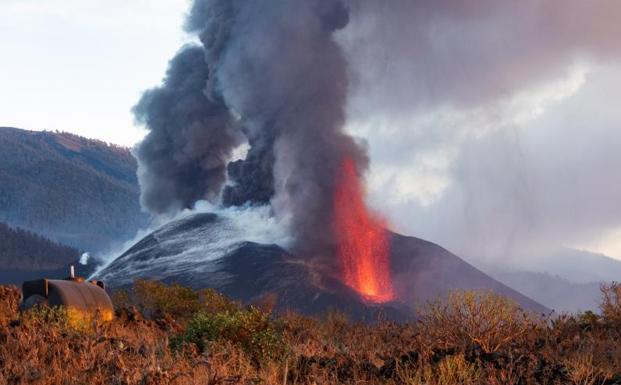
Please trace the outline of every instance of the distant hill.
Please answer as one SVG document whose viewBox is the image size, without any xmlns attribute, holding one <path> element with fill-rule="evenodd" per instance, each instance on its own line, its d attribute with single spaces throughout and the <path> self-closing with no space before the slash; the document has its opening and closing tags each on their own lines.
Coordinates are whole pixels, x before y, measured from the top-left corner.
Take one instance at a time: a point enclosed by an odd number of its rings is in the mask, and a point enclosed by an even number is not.
<svg viewBox="0 0 621 385">
<path fill-rule="evenodd" d="M 557 251 L 546 255 L 538 259 L 539 270 L 546 273 L 560 276 L 572 282 L 581 283 L 586 283 L 596 281 L 602 281 L 606 282 L 615 281 L 621 281 L 621 261 L 602 254 L 582 250 L 567 248 L 559 248 Z"/>
<path fill-rule="evenodd" d="M 600 282 L 579 283 L 575 283 L 561 277 L 549 274 L 524 271 L 488 271 L 487 273 L 499 281 L 531 298 L 557 312 L 574 312 L 590 310 L 595 311 L 599 311 L 599 302 L 601 298 L 600 286 Z"/>
<path fill-rule="evenodd" d="M 465 256 L 466 260 L 485 271 L 525 271 L 541 273 L 560 277 L 574 283 L 584 283 L 621 281 L 621 261 L 599 253 L 565 247 L 559 247 L 534 255 L 517 255 L 510 258 L 482 258 L 474 256 Z"/>
<path fill-rule="evenodd" d="M 60 244 L 26 230 L 11 227 L 4 223 L 0 223 L 0 284 L 20 284 L 25 280 L 43 278 L 62 278 L 68 275 L 70 265 L 75 265 L 77 274 L 84 276 L 88 275 L 92 266 L 80 264 L 79 261 L 82 253 L 78 249 Z"/>
<path fill-rule="evenodd" d="M 0 223 L 0 268 L 5 269 L 46 269 L 57 268 L 78 259 L 81 255 L 80 251 L 74 248 L 62 245 L 26 230 L 10 228 L 6 223 Z"/>
<path fill-rule="evenodd" d="M 14 128 L 0 127 L 0 221 L 44 235 L 55 241 L 92 252 L 98 252 L 106 249 L 114 242 L 131 238 L 139 227 L 147 221 L 146 216 L 140 212 L 138 187 L 136 175 L 136 162 L 128 149 L 66 133 L 26 131 Z"/>
<path fill-rule="evenodd" d="M 537 258 L 529 257 L 507 259 L 500 258 L 484 260 L 475 258 L 467 258 L 468 261 L 493 277 L 539 302 L 557 311 L 574 312 L 580 310 L 598 310 L 599 300 L 601 296 L 600 287 L 601 283 L 621 282 L 621 261 L 604 255 L 587 251 L 563 247 L 540 254 Z"/>
</svg>

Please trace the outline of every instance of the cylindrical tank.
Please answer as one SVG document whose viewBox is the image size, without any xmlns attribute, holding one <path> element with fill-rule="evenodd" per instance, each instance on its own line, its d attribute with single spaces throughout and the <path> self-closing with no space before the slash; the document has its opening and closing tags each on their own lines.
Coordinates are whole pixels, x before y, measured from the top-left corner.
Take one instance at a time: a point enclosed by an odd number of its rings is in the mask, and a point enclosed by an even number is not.
<svg viewBox="0 0 621 385">
<path fill-rule="evenodd" d="M 113 318 L 114 310 L 112 302 L 106 292 L 103 283 L 99 281 L 84 281 L 84 279 L 71 276 L 63 280 L 58 280 L 44 279 L 24 282 L 22 286 L 23 299 L 21 309 L 26 310 L 36 305 L 62 306 L 85 313 L 94 315 L 98 313 L 103 320 L 110 320 Z"/>
</svg>

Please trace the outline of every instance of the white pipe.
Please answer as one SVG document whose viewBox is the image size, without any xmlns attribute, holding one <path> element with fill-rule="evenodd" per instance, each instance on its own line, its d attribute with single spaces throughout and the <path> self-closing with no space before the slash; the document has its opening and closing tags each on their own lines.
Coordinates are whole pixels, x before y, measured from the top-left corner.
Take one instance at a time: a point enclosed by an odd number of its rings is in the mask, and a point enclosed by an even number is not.
<svg viewBox="0 0 621 385">
<path fill-rule="evenodd" d="M 73 279 L 75 278 L 75 272 L 74 265 L 71 265 L 70 268 L 70 278 Z"/>
</svg>

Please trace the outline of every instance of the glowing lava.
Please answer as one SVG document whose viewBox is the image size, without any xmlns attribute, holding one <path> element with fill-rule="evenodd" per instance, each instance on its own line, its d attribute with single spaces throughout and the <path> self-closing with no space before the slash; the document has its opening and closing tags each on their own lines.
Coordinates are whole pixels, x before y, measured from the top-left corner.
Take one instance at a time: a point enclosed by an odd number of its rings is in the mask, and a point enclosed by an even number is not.
<svg viewBox="0 0 621 385">
<path fill-rule="evenodd" d="M 369 212 L 364 201 L 364 191 L 353 160 L 347 157 L 343 162 L 339 182 L 336 189 L 334 198 L 335 218 L 335 227 L 338 243 L 338 250 L 343 272 L 343 281 L 367 300 L 380 303 L 387 302 L 395 298 L 390 273 L 390 245 L 384 221 L 378 217 Z"/>
</svg>

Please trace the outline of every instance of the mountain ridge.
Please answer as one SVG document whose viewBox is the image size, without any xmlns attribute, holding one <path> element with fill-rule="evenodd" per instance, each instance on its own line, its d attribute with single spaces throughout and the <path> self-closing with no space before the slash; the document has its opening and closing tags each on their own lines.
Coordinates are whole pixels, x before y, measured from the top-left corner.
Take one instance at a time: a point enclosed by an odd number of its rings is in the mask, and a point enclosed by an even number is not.
<svg viewBox="0 0 621 385">
<path fill-rule="evenodd" d="M 43 131 L 28 131 L 10 127 L 0 127 L 0 221 L 32 231 L 64 244 L 93 252 L 100 252 L 110 247 L 113 243 L 131 238 L 139 228 L 147 222 L 147 216 L 141 212 L 139 201 L 139 189 L 136 176 L 136 162 L 128 148 L 117 146 L 67 133 Z"/>
</svg>

